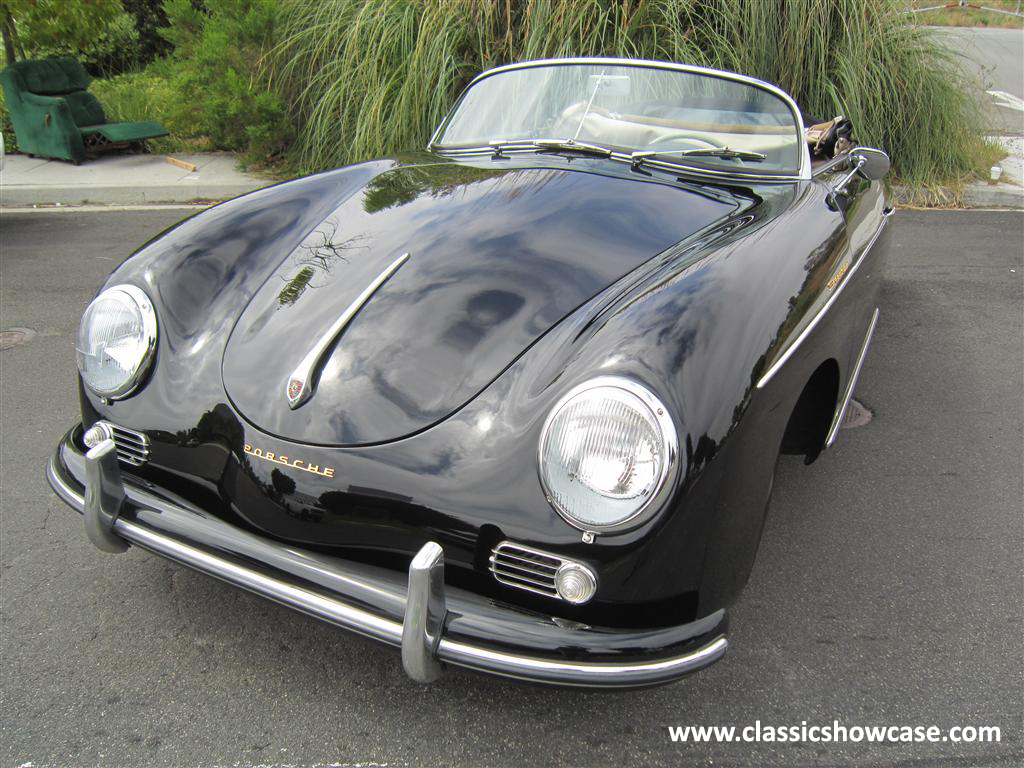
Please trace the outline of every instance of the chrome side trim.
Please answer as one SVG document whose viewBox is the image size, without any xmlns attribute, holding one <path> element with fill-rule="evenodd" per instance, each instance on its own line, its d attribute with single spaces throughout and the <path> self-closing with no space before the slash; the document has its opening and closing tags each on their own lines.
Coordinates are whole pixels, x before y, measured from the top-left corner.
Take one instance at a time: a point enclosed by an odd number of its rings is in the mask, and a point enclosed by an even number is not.
<svg viewBox="0 0 1024 768">
<path fill-rule="evenodd" d="M 879 310 L 876 306 L 874 311 L 866 334 L 843 396 L 832 422 L 825 443 L 825 448 L 829 448 L 834 443 L 846 414 L 849 404 L 857 383 L 879 316 Z"/>
<path fill-rule="evenodd" d="M 309 351 L 289 377 L 285 385 L 285 394 L 291 409 L 297 408 L 309 399 L 315 388 L 316 370 L 321 363 L 325 355 L 337 338 L 372 296 L 405 262 L 409 257 L 409 253 L 404 253 L 394 261 L 371 282 L 334 322 Z"/>
<path fill-rule="evenodd" d="M 464 89 L 449 112 L 434 131 L 427 148 L 433 149 L 438 136 L 447 125 L 469 90 L 480 81 L 493 75 L 512 70 L 553 65 L 597 65 L 641 67 L 670 70 L 715 77 L 738 82 L 768 91 L 783 100 L 793 114 L 801 153 L 799 173 L 796 177 L 771 177 L 777 181 L 811 178 L 810 152 L 804 137 L 804 124 L 800 110 L 790 95 L 777 86 L 758 79 L 724 70 L 652 60 L 596 57 L 572 57 L 568 58 L 541 59 L 510 64 L 487 70 L 477 75 Z M 705 169 L 695 169 L 699 173 L 703 173 Z"/>
<path fill-rule="evenodd" d="M 235 562 L 123 517 L 118 517 L 113 523 L 113 531 L 128 542 L 231 584 L 332 624 L 393 646 L 402 646 L 403 624 L 336 599 L 264 574 L 240 562 Z M 477 671 L 541 683 L 588 687 L 625 688 L 664 683 L 713 663 L 725 654 L 729 642 L 720 634 L 705 645 L 685 654 L 652 661 L 622 662 L 580 662 L 547 659 L 493 650 L 442 637 L 437 641 L 435 655 L 438 660 Z M 85 497 L 64 480 L 51 457 L 47 465 L 47 480 L 59 497 L 79 512 L 84 512 Z"/>
<path fill-rule="evenodd" d="M 756 389 L 762 389 L 792 356 L 814 329 L 834 303 L 863 263 L 871 249 L 884 229 L 888 219 L 886 217 L 866 245 L 857 261 L 852 264 L 841 283 L 836 287 L 833 293 L 812 319 L 772 365 L 768 369 L 756 383 Z"/>
</svg>

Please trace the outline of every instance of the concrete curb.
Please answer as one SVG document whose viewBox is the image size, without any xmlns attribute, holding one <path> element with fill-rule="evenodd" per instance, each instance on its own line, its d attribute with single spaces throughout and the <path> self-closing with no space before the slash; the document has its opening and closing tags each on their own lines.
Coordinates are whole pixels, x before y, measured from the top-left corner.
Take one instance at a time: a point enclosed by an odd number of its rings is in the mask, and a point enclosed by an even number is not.
<svg viewBox="0 0 1024 768">
<path fill-rule="evenodd" d="M 56 188 L 52 186 L 4 186 L 0 192 L 0 208 L 30 207 L 36 205 L 59 204 L 65 206 L 74 206 L 95 204 L 120 206 L 131 205 L 190 203 L 198 201 L 222 201 L 250 192 L 276 182 L 269 181 L 261 185 L 232 183 L 171 186 L 156 185 L 146 186 L 101 186 Z"/>
<path fill-rule="evenodd" d="M 1005 183 L 991 185 L 984 182 L 977 182 L 968 185 L 958 192 L 951 188 L 942 188 L 937 196 L 950 202 L 946 207 L 951 207 L 956 200 L 962 207 L 970 209 L 997 209 L 1024 210 L 1024 187 Z M 914 205 L 914 195 L 909 188 L 901 185 L 894 185 L 892 190 L 897 205 Z M 939 205 L 935 208 L 940 209 L 945 206 Z"/>
<path fill-rule="evenodd" d="M 9 208 L 47 205 L 76 206 L 94 204 L 117 206 L 161 203 L 172 204 L 224 200 L 273 184 L 274 180 L 239 171 L 234 154 L 218 152 L 177 156 L 173 158 L 157 155 L 124 153 L 104 155 L 78 166 L 67 163 L 19 154 L 7 156 L 0 174 L 0 207 Z"/>
<path fill-rule="evenodd" d="M 1020 210 L 1024 210 L 1024 187 L 1002 183 L 991 185 L 984 183 L 976 183 L 968 186 L 964 191 L 963 200 L 964 206 L 968 208 L 1002 208 Z"/>
</svg>

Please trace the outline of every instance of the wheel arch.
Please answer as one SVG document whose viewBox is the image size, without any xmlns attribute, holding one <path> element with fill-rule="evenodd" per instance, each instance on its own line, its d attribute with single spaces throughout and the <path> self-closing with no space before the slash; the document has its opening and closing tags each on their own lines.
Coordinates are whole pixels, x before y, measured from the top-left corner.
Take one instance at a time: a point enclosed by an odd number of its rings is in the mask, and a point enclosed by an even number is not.
<svg viewBox="0 0 1024 768">
<path fill-rule="evenodd" d="M 840 382 L 840 369 L 836 358 L 828 358 L 817 367 L 808 379 L 795 403 L 784 431 L 780 447 L 780 454 L 804 455 L 806 464 L 812 463 L 820 454 L 823 449 L 838 402 Z"/>
</svg>

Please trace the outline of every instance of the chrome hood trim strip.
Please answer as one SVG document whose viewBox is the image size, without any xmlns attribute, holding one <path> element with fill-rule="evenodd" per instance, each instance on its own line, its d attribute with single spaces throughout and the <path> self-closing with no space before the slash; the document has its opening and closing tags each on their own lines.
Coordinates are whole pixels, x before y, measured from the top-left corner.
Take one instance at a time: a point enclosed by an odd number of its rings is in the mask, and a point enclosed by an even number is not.
<svg viewBox="0 0 1024 768">
<path fill-rule="evenodd" d="M 405 262 L 409 257 L 410 253 L 404 253 L 394 261 L 369 284 L 335 321 L 310 350 L 289 377 L 285 385 L 285 394 L 291 410 L 297 408 L 311 397 L 315 388 L 319 368 L 325 355 L 348 325 L 372 296 Z"/>
</svg>

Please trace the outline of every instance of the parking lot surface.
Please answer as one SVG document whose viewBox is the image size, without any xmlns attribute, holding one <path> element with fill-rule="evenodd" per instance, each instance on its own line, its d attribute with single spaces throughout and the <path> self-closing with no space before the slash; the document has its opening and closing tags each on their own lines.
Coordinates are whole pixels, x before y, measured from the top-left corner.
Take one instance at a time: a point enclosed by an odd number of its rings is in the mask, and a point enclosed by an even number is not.
<svg viewBox="0 0 1024 768">
<path fill-rule="evenodd" d="M 171 211 L 10 213 L 0 216 L 0 330 L 29 327 L 36 335 L 0 353 L 0 600 L 0 762 L 3 766 L 496 765 L 1021 766 L 1024 681 L 1022 459 L 1022 261 L 1024 215 L 1004 212 L 898 212 L 878 331 L 858 387 L 858 398 L 875 413 L 869 425 L 843 431 L 835 447 L 810 467 L 788 457 L 781 462 L 760 552 L 749 585 L 731 614 L 731 649 L 723 661 L 676 684 L 645 691 L 602 693 L 537 688 L 455 671 L 428 688 L 405 679 L 398 654 L 137 550 L 105 556 L 87 542 L 80 518 L 50 494 L 43 467 L 59 437 L 78 416 L 73 343 L 79 315 L 103 278 L 129 251 L 187 213 Z M 875 744 L 673 743 L 667 726 L 753 724 L 778 725 L 999 726 L 1000 743 Z"/>
</svg>

